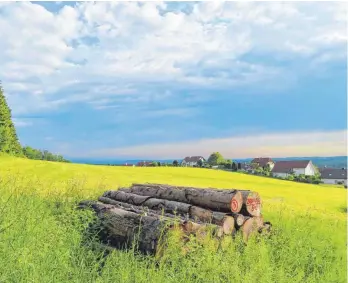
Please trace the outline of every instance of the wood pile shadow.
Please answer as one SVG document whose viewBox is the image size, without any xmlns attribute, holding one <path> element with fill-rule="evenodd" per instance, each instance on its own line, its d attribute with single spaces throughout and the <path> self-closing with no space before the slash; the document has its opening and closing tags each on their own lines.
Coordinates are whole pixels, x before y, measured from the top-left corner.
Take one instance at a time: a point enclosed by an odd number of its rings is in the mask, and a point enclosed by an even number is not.
<svg viewBox="0 0 348 283">
<path fill-rule="evenodd" d="M 239 232 L 246 244 L 251 234 L 269 232 L 271 228 L 271 222 L 265 222 L 261 213 L 261 200 L 259 194 L 250 190 L 200 188 L 173 186 L 161 184 L 149 184 L 133 184 L 128 188 L 122 188 L 112 191 L 106 191 L 97 201 L 91 200 L 86 200 L 79 203 L 79 209 L 93 209 L 98 219 L 90 228 L 97 236 L 102 245 L 110 248 L 123 249 L 134 248 L 135 241 L 139 251 L 146 254 L 155 254 L 159 249 L 160 244 L 166 237 L 167 232 L 173 230 L 179 231 L 183 241 L 189 241 L 190 237 L 203 238 L 209 234 L 215 238 L 235 237 Z"/>
</svg>

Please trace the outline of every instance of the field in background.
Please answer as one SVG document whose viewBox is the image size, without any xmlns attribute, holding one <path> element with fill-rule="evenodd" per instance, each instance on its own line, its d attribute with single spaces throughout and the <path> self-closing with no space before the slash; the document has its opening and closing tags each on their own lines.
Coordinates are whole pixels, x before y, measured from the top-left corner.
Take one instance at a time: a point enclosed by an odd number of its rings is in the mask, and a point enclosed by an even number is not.
<svg viewBox="0 0 348 283">
<path fill-rule="evenodd" d="M 0 156 L 0 262 L 4 263 L 0 268 L 0 282 L 110 282 L 195 282 L 346 282 L 346 190 L 342 188 L 305 184 L 247 175 L 206 169 L 161 167 L 153 168 L 93 166 L 89 165 L 56 163 L 28 160 L 4 156 Z M 170 258 L 156 263 L 152 258 L 146 258 L 125 252 L 116 252 L 107 258 L 102 269 L 100 267 L 100 258 L 83 244 L 82 232 L 89 216 L 73 210 L 73 204 L 78 200 L 96 197 L 106 190 L 129 185 L 133 182 L 150 182 L 205 187 L 251 189 L 260 193 L 263 201 L 263 217 L 273 223 L 275 235 L 269 239 L 262 239 L 245 247 L 238 241 L 227 243 L 217 252 L 209 245 L 199 249 L 195 247 L 189 256 L 183 257 L 173 243 Z"/>
</svg>

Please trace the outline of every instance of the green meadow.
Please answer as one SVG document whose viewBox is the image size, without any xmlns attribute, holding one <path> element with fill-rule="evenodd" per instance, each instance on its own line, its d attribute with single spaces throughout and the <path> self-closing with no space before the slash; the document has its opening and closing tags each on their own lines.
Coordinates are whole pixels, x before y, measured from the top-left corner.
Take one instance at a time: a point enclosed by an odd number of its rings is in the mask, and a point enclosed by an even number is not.
<svg viewBox="0 0 348 283">
<path fill-rule="evenodd" d="M 347 191 L 342 187 L 305 184 L 208 169 L 171 167 L 114 167 L 59 163 L 31 160 L 0 155 L 0 282 L 330 282 L 335 283 L 347 281 L 346 237 Z M 217 250 L 213 240 L 208 239 L 205 245 L 201 246 L 193 240 L 190 244 L 190 253 L 183 255 L 180 248 L 181 243 L 173 236 L 164 257 L 161 259 L 137 254 L 133 251 L 113 251 L 107 257 L 102 257 L 102 251 L 93 248 L 94 242 L 92 238 L 86 238 L 84 231 L 94 215 L 87 211 L 76 211 L 75 206 L 78 201 L 86 199 L 94 199 L 107 190 L 129 185 L 134 182 L 147 182 L 204 187 L 250 189 L 260 193 L 263 203 L 263 217 L 274 225 L 271 237 L 255 237 L 245 246 L 240 239 L 225 239 Z"/>
</svg>

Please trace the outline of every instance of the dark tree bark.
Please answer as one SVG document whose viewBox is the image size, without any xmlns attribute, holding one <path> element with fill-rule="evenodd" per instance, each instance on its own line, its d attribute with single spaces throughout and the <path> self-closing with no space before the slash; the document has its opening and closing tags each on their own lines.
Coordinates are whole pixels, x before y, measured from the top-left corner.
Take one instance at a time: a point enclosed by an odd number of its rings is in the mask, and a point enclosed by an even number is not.
<svg viewBox="0 0 348 283">
<path fill-rule="evenodd" d="M 141 206 L 133 205 L 128 203 L 122 202 L 106 197 L 100 197 L 99 196 L 98 201 L 103 203 L 106 204 L 113 205 L 114 207 L 137 213 L 138 214 L 152 216 L 157 217 L 162 216 L 175 219 L 182 221 L 188 221 L 189 219 L 183 217 L 179 214 L 173 215 L 175 214 L 168 213 L 162 210 L 163 211 L 149 209 L 149 208 L 145 206 Z"/>
<path fill-rule="evenodd" d="M 154 184 L 134 184 L 128 189 L 119 189 L 122 191 L 144 196 L 148 196 L 156 198 L 186 203 L 217 211 L 238 213 L 242 207 L 242 196 L 240 192 L 236 190 L 227 190 L 205 189 L 186 187 L 178 187 L 166 185 Z"/>
<path fill-rule="evenodd" d="M 124 210 L 111 205 L 108 205 L 97 202 L 89 202 L 91 203 L 80 204 L 81 208 L 86 208 L 89 206 L 95 211 L 101 223 L 102 233 L 102 241 L 107 244 L 119 249 L 130 248 L 136 241 L 138 245 L 139 250 L 145 253 L 154 253 L 164 227 L 164 223 L 157 217 L 140 215 L 134 212 Z"/>
<path fill-rule="evenodd" d="M 103 196 L 122 202 L 126 202 L 126 203 L 145 206 L 151 209 L 156 210 L 163 210 L 167 212 L 180 214 L 184 215 L 188 214 L 191 206 L 190 204 L 174 201 L 169 201 L 164 199 L 160 199 L 149 196 L 144 196 L 131 193 L 124 191 L 109 191 L 105 193 L 104 192 Z"/>
<path fill-rule="evenodd" d="M 211 231 L 215 236 L 220 237 L 224 234 L 223 228 L 216 225 L 201 224 L 181 219 L 173 215 L 170 217 L 166 216 L 162 216 L 156 213 L 148 212 L 145 215 L 143 210 L 134 207 L 130 208 L 125 208 L 121 206 L 113 204 L 106 204 L 94 201 L 84 201 L 79 203 L 79 208 L 83 209 L 90 208 L 94 210 L 100 223 L 101 233 L 99 235 L 103 243 L 119 249 L 129 248 L 136 242 L 138 246 L 137 249 L 144 253 L 154 254 L 159 243 L 162 237 L 166 237 L 167 231 L 171 229 L 178 229 L 182 231 L 184 235 L 193 234 L 200 237 L 204 236 Z"/>
<path fill-rule="evenodd" d="M 148 198 L 143 196 L 139 196 L 131 193 L 127 193 L 123 191 L 109 191 L 104 194 L 104 199 L 106 198 L 113 199 L 117 201 L 124 201 L 130 204 L 135 203 L 146 207 L 152 210 L 159 210 L 167 213 L 184 216 L 186 219 L 191 218 L 197 222 L 201 222 L 210 223 L 222 226 L 225 234 L 232 234 L 234 230 L 234 226 L 235 221 L 233 216 L 229 216 L 228 214 L 219 212 L 215 212 L 195 206 L 188 204 L 174 201 L 170 201 L 162 199 L 152 198 Z M 103 199 L 99 198 L 100 201 L 105 202 Z M 110 205 L 112 202 L 106 200 Z M 118 205 L 122 205 L 122 203 L 117 203 Z"/>
</svg>

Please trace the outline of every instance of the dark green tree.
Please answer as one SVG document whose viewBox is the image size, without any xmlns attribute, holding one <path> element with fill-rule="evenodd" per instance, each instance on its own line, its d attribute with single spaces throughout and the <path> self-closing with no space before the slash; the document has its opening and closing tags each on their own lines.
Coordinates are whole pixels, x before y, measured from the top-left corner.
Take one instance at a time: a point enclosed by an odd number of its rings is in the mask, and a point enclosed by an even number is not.
<svg viewBox="0 0 348 283">
<path fill-rule="evenodd" d="M 178 161 L 176 160 L 173 161 L 173 166 L 177 167 L 178 165 Z"/>
<path fill-rule="evenodd" d="M 203 166 L 203 162 L 200 158 L 197 163 L 198 168 L 199 167 L 202 167 Z"/>
<path fill-rule="evenodd" d="M 12 121 L 11 111 L 8 105 L 1 85 L 0 86 L 0 152 L 4 152 L 10 154 L 21 156 L 22 154 L 22 149 L 18 139 L 14 125 Z"/>
<path fill-rule="evenodd" d="M 237 168 L 239 170 L 243 169 L 242 168 L 242 165 L 239 161 Z"/>
<path fill-rule="evenodd" d="M 213 166 L 223 164 L 225 160 L 224 159 L 222 155 L 218 152 L 213 152 L 215 153 L 212 153 L 208 159 L 208 163 Z"/>
<path fill-rule="evenodd" d="M 46 150 L 43 151 L 35 149 L 29 146 L 25 146 L 22 150 L 24 156 L 30 159 L 41 160 L 53 161 L 60 162 L 69 162 L 68 160 L 64 159 L 65 158 L 61 155 L 57 155 L 53 154 Z M 112 166 L 112 164 L 109 164 L 109 166 Z"/>
<path fill-rule="evenodd" d="M 225 168 L 227 169 L 231 169 L 232 167 L 232 161 L 230 159 L 226 159 L 228 160 L 225 160 L 224 165 Z"/>
<path fill-rule="evenodd" d="M 25 146 L 24 148 L 23 146 L 23 153 L 26 157 L 30 159 L 41 160 L 43 159 L 43 155 L 41 151 L 33 148 L 29 146 Z"/>
</svg>

